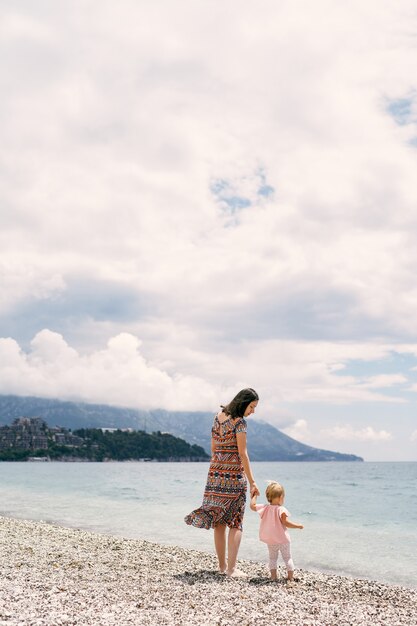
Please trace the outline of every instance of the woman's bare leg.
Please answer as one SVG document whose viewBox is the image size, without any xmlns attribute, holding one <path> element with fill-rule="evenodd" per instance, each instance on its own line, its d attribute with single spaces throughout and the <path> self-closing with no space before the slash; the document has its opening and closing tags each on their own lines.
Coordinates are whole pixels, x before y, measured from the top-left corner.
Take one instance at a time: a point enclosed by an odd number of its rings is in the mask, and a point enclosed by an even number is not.
<svg viewBox="0 0 417 626">
<path fill-rule="evenodd" d="M 228 536 L 228 562 L 226 574 L 230 576 L 235 572 L 236 566 L 237 557 L 241 541 L 242 535 L 242 531 L 236 528 L 230 528 Z"/>
<path fill-rule="evenodd" d="M 221 572 L 225 572 L 227 568 L 226 555 L 226 525 L 222 524 L 219 524 L 214 527 L 214 538 L 215 548 L 219 564 L 219 569 Z"/>
</svg>

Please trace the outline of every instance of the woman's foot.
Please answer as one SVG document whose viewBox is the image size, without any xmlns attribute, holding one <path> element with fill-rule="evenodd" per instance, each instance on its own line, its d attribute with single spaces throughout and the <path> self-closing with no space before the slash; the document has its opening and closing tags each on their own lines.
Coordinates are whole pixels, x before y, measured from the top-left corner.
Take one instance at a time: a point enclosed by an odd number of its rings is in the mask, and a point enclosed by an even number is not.
<svg viewBox="0 0 417 626">
<path fill-rule="evenodd" d="M 247 574 L 244 572 L 236 568 L 230 571 L 228 570 L 225 571 L 227 577 L 232 578 L 247 578 Z"/>
</svg>

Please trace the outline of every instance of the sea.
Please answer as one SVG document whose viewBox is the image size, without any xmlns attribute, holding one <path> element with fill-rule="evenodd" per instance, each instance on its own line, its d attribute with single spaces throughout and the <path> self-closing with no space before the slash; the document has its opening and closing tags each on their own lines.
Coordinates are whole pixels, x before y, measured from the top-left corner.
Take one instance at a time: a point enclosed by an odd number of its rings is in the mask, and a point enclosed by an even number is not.
<svg viewBox="0 0 417 626">
<path fill-rule="evenodd" d="M 417 588 L 417 462 L 384 463 L 368 462 L 359 463 L 253 462 L 252 469 L 261 492 L 260 503 L 265 501 L 264 492 L 268 480 L 277 480 L 284 485 L 286 492 L 285 504 L 293 520 L 304 524 L 304 530 L 291 530 L 293 559 L 297 568 L 332 573 Z M 186 526 L 183 517 L 201 504 L 209 463 L 110 462 L 106 463 L 74 462 L 0 462 L 0 516 L 43 521 L 121 537 L 145 539 L 149 541 L 213 552 L 213 532 Z M 244 518 L 244 531 L 239 557 L 267 563 L 267 548 L 258 538 L 259 516 L 248 508 Z"/>
</svg>

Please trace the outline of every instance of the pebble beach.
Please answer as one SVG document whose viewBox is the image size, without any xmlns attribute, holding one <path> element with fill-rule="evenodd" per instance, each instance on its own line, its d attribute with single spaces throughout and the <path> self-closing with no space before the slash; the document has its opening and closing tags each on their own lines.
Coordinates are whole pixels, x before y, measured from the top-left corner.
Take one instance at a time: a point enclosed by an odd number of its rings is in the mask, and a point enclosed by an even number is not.
<svg viewBox="0 0 417 626">
<path fill-rule="evenodd" d="M 279 583 L 269 582 L 266 564 L 240 561 L 238 567 L 247 574 L 247 579 L 230 579 L 217 574 L 214 554 L 137 540 L 118 538 L 40 522 L 26 521 L 0 517 L 1 574 L 0 581 L 0 624 L 25 626 L 92 625 L 96 626 L 153 625 L 268 626 L 272 624 L 302 626 L 338 626 L 359 625 L 378 626 L 417 625 L 417 590 L 370 581 L 301 570 L 296 571 L 296 582 L 293 587 L 286 587 L 283 569 Z"/>
</svg>

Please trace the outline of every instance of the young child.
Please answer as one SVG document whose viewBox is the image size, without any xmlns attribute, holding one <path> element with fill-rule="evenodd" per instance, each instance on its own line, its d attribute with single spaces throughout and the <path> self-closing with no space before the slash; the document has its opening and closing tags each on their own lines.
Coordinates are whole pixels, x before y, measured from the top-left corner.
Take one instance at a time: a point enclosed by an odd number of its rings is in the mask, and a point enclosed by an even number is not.
<svg viewBox="0 0 417 626">
<path fill-rule="evenodd" d="M 269 553 L 269 565 L 271 576 L 271 580 L 277 581 L 277 560 L 280 551 L 287 569 L 287 583 L 292 585 L 293 578 L 294 566 L 291 554 L 290 537 L 287 528 L 303 529 L 303 525 L 289 521 L 289 511 L 283 506 L 285 495 L 284 489 L 278 482 L 270 481 L 266 491 L 266 497 L 269 504 L 256 504 L 256 495 L 252 495 L 250 509 L 258 512 L 261 518 L 260 525 L 259 537 L 261 541 L 267 544 Z"/>
</svg>

